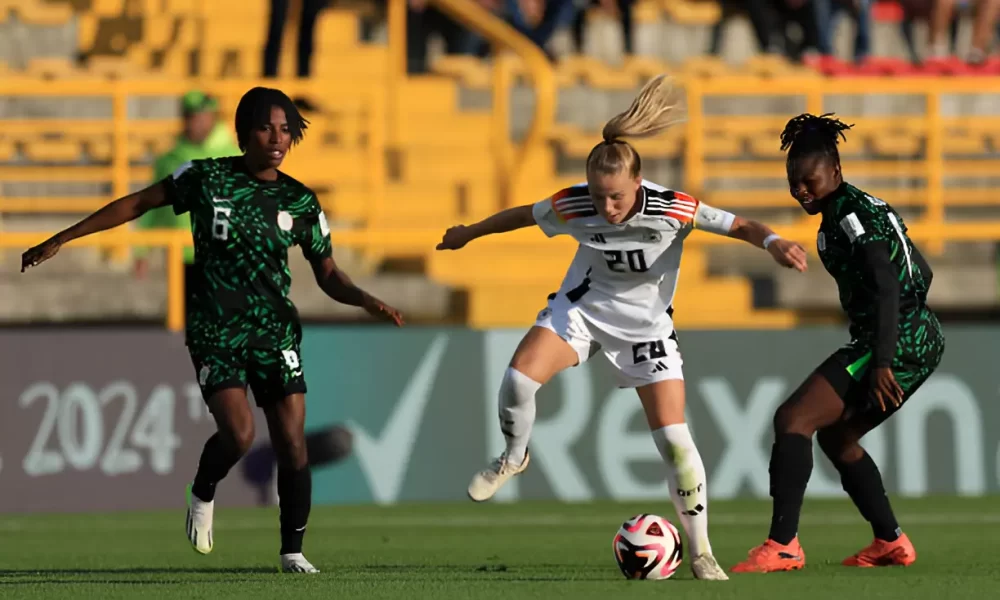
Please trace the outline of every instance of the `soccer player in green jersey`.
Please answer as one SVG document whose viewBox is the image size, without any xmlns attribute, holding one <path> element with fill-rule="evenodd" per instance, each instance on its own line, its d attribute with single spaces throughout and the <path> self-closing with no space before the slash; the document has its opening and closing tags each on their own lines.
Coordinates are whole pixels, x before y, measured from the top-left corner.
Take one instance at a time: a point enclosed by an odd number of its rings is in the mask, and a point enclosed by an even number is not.
<svg viewBox="0 0 1000 600">
<path fill-rule="evenodd" d="M 202 391 L 219 429 L 206 443 L 190 490 L 186 526 L 188 538 L 195 550 L 205 555 L 213 549 L 212 527 L 216 486 L 252 444 L 255 436 L 254 421 L 246 392 L 248 385 L 258 406 L 263 409 L 277 458 L 282 568 L 288 572 L 318 572 L 302 555 L 302 542 L 311 505 L 311 481 L 304 432 L 306 386 L 300 352 L 301 326 L 297 311 L 288 297 L 291 279 L 286 256 L 290 247 L 298 245 L 311 264 L 318 285 L 335 301 L 364 308 L 371 316 L 402 325 L 400 313 L 354 285 L 333 259 L 328 223 L 313 191 L 278 170 L 289 149 L 303 138 L 307 124 L 289 98 L 279 90 L 257 87 L 245 93 L 238 106 L 234 123 L 242 156 L 190 161 L 152 186 L 115 201 L 22 255 L 22 272 L 54 256 L 63 245 L 75 239 L 124 224 L 155 208 L 171 205 L 176 213 L 190 213 L 195 250 L 195 283 L 188 289 L 186 341 Z"/>
<path fill-rule="evenodd" d="M 806 560 L 796 532 L 805 490 L 812 470 L 812 437 L 815 432 L 822 450 L 839 471 L 844 489 L 873 529 L 873 543 L 842 562 L 845 566 L 865 567 L 912 564 L 916 558 L 914 547 L 899 527 L 888 500 L 878 468 L 858 441 L 894 414 L 932 374 L 942 358 L 945 342 L 939 321 L 926 304 L 933 271 L 908 236 L 903 220 L 888 204 L 843 181 L 837 144 L 850 126 L 828 115 L 803 114 L 789 121 L 781 136 L 781 150 L 787 150 L 787 174 L 791 193 L 809 215 L 822 215 L 816 245 L 822 263 L 838 284 L 841 306 L 849 318 L 851 341 L 826 359 L 774 414 L 775 437 L 769 467 L 773 512 L 768 541 L 750 551 L 748 559 L 732 570 L 736 572 L 768 572 L 801 569 Z"/>
</svg>

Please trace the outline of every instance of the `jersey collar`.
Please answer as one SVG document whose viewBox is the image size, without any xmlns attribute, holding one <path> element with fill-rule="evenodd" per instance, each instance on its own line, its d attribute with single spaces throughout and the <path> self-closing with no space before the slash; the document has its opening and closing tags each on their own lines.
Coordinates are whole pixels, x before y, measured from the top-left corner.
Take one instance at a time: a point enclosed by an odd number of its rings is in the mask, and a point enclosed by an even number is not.
<svg viewBox="0 0 1000 600">
<path fill-rule="evenodd" d="M 254 182 L 263 187 L 275 187 L 280 185 L 285 176 L 279 169 L 277 172 L 277 179 L 273 181 L 264 180 L 259 178 L 253 173 L 250 170 L 246 163 L 245 154 L 232 157 L 236 164 L 236 168 L 250 177 Z"/>
</svg>

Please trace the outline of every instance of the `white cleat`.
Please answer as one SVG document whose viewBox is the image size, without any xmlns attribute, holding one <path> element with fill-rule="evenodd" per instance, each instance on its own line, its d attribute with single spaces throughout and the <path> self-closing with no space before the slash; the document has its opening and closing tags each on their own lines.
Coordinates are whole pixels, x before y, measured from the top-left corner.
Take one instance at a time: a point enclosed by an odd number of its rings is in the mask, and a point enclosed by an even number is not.
<svg viewBox="0 0 1000 600">
<path fill-rule="evenodd" d="M 713 555 L 709 554 L 702 554 L 697 556 L 692 560 L 691 567 L 693 573 L 696 579 L 702 580 L 721 581 L 725 581 L 729 579 L 727 575 L 717 562 Z"/>
<path fill-rule="evenodd" d="M 523 462 L 519 465 L 513 465 L 508 462 L 505 452 L 487 468 L 477 473 L 473 478 L 468 488 L 468 495 L 473 501 L 480 502 L 488 500 L 512 477 L 525 471 L 530 461 L 530 454 L 526 452 Z"/>
<path fill-rule="evenodd" d="M 285 554 L 281 555 L 281 568 L 284 573 L 319 573 L 320 571 L 316 568 L 304 557 L 302 553 L 295 553 L 293 554 Z"/>
<path fill-rule="evenodd" d="M 205 502 L 197 498 L 191 491 L 190 485 L 187 490 L 187 498 L 188 504 L 186 520 L 186 530 L 187 536 L 194 550 L 201 554 L 209 554 L 213 548 L 213 537 L 212 530 L 213 526 L 214 502 Z"/>
</svg>

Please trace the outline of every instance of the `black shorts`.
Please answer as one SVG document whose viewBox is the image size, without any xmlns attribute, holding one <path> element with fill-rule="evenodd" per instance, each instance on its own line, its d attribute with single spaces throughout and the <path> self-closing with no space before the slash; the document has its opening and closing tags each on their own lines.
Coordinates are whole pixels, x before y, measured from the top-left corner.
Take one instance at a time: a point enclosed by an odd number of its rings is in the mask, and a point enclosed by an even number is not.
<svg viewBox="0 0 1000 600">
<path fill-rule="evenodd" d="M 943 351 L 943 338 L 941 338 L 940 352 L 936 350 L 919 361 L 906 360 L 906 355 L 900 352 L 894 359 L 891 369 L 896 380 L 903 392 L 903 401 L 899 407 L 887 406 L 884 412 L 871 397 L 871 349 L 862 344 L 849 344 L 830 355 L 815 371 L 826 379 L 844 402 L 849 413 L 858 414 L 867 413 L 877 423 L 884 421 L 905 404 L 934 372 L 938 365 Z"/>
<path fill-rule="evenodd" d="M 290 343 L 287 348 L 272 348 L 268 349 L 243 346 L 232 348 L 205 346 L 189 346 L 189 351 L 197 376 L 198 382 L 205 400 L 220 390 L 233 388 L 250 389 L 258 406 L 266 407 L 292 394 L 306 393 L 307 389 L 300 357 L 300 346 L 296 343 Z"/>
</svg>

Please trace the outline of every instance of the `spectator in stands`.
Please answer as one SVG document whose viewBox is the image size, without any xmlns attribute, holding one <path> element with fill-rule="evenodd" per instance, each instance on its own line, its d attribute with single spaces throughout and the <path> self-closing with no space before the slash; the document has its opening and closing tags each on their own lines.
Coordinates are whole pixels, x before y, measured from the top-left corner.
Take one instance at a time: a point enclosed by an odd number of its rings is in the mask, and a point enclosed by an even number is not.
<svg viewBox="0 0 1000 600">
<path fill-rule="evenodd" d="M 327 0 L 301 0 L 301 9 L 299 23 L 297 55 L 297 77 L 306 78 L 311 74 L 311 63 L 314 46 L 314 38 L 316 22 L 321 11 L 327 5 Z M 271 7 L 267 39 L 264 50 L 263 65 L 263 73 L 265 78 L 273 78 L 277 76 L 283 36 L 287 18 L 289 0 L 271 0 Z"/>
<path fill-rule="evenodd" d="M 509 24 L 532 41 L 551 58 L 554 56 L 545 48 L 556 30 L 562 27 L 571 25 L 579 11 L 574 0 L 504 0 L 504 11 L 505 17 Z M 615 0 L 609 0 L 606 4 L 612 7 L 616 4 Z"/>
<path fill-rule="evenodd" d="M 816 3 L 812 0 L 747 0 L 743 2 L 724 0 L 722 5 L 723 15 L 713 29 L 710 44 L 710 53 L 717 55 L 721 52 L 721 45 L 724 23 L 733 16 L 744 11 L 749 15 L 755 34 L 761 52 L 783 54 L 791 60 L 799 61 L 804 53 L 810 50 L 819 52 L 820 38 L 816 13 Z M 795 25 L 801 30 L 801 39 L 793 40 L 789 33 L 789 25 Z"/>
<path fill-rule="evenodd" d="M 160 181 L 172 173 L 187 161 L 206 158 L 218 158 L 242 154 L 228 128 L 217 120 L 218 105 L 216 99 L 199 90 L 191 90 L 181 98 L 181 110 L 184 128 L 172 148 L 156 159 L 153 168 L 153 182 Z M 189 214 L 176 216 L 170 206 L 149 211 L 135 222 L 139 229 L 190 229 Z M 148 271 L 148 248 L 137 248 L 136 274 L 141 278 Z M 185 265 L 191 265 L 194 257 L 193 248 L 186 248 L 184 257 Z"/>
<path fill-rule="evenodd" d="M 578 53 L 583 51 L 584 32 L 588 7 L 596 6 L 609 15 L 618 18 L 621 22 L 624 44 L 624 51 L 627 56 L 633 54 L 633 37 L 632 10 L 635 0 L 580 0 L 574 3 L 575 15 L 573 26 L 573 33 Z"/>
<path fill-rule="evenodd" d="M 445 53 L 450 54 L 485 54 L 485 47 L 480 37 L 440 11 L 428 5 L 427 0 L 407 0 L 407 71 L 411 74 L 425 74 L 429 69 L 427 57 L 428 41 L 432 34 L 440 34 L 445 43 Z M 496 12 L 500 0 L 475 0 L 482 6 L 492 12 Z"/>
<path fill-rule="evenodd" d="M 776 40 L 778 16 L 771 0 L 723 0 L 720 2 L 721 12 L 720 19 L 714 25 L 711 32 L 709 53 L 716 56 L 721 54 L 723 37 L 725 26 L 732 18 L 745 13 L 749 18 L 758 46 L 758 53 L 782 54 L 784 45 Z"/>
<path fill-rule="evenodd" d="M 971 64 L 976 65 L 985 62 L 997 32 L 998 18 L 1000 18 L 1000 0 L 976 0 L 971 47 L 966 59 Z M 971 3 L 967 0 L 935 0 L 930 11 L 930 24 L 928 42 L 930 59 L 942 59 L 948 56 L 949 43 L 945 38 L 955 21 L 955 8 L 963 9 Z M 952 34 L 951 48 L 954 53 L 954 34 Z"/>
<path fill-rule="evenodd" d="M 861 62 L 869 55 L 871 46 L 872 10 L 872 0 L 812 0 L 819 39 L 818 48 L 821 54 L 829 56 L 834 55 L 833 40 L 840 14 L 845 11 L 851 12 L 855 20 L 855 35 L 853 55 L 854 62 Z"/>
</svg>

